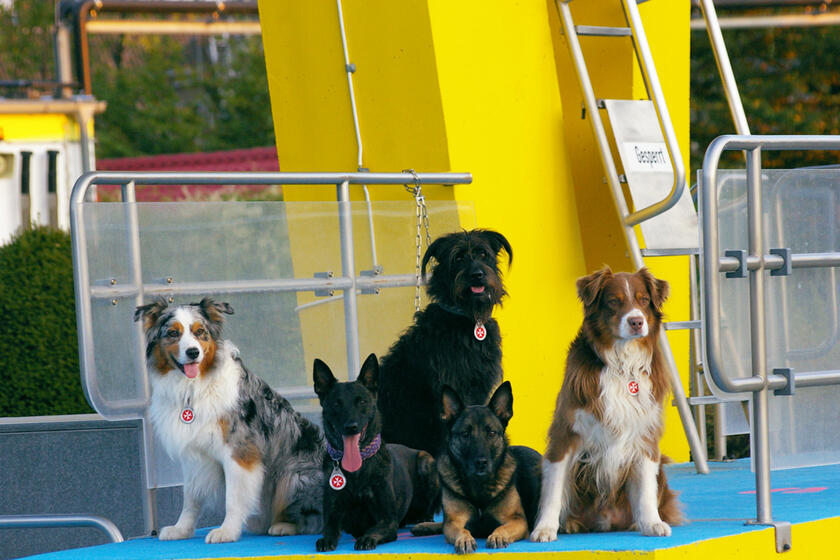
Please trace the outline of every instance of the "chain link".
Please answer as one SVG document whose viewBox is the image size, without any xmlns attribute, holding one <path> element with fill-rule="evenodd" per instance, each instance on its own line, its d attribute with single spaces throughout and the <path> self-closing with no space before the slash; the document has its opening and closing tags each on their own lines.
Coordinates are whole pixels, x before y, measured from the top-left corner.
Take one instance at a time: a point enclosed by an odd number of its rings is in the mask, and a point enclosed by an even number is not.
<svg viewBox="0 0 840 560">
<path fill-rule="evenodd" d="M 409 173 L 413 176 L 414 184 L 412 185 L 404 184 L 405 189 L 414 196 L 416 204 L 416 234 L 415 243 L 416 253 L 415 276 L 415 295 L 414 300 L 415 312 L 419 311 L 421 306 L 421 265 L 423 230 L 425 230 L 425 237 L 427 249 L 431 242 L 431 237 L 428 213 L 424 195 L 422 194 L 421 183 L 418 174 L 412 169 L 405 169 L 403 173 Z"/>
</svg>

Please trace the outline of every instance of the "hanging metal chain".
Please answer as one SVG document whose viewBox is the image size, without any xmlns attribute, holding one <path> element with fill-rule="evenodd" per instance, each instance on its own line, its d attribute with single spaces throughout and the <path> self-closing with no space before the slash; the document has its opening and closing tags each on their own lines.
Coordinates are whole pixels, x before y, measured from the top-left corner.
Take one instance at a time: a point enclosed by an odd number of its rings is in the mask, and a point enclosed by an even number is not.
<svg viewBox="0 0 840 560">
<path fill-rule="evenodd" d="M 422 234 L 425 229 L 426 248 L 431 244 L 431 237 L 428 213 L 425 198 L 422 193 L 421 183 L 418 174 L 412 169 L 405 169 L 403 173 L 410 173 L 414 179 L 414 185 L 404 185 L 406 190 L 414 195 L 416 206 L 416 240 L 415 289 L 415 296 L 414 300 L 415 308 L 415 312 L 420 311 L 421 291 L 421 279 Z"/>
</svg>

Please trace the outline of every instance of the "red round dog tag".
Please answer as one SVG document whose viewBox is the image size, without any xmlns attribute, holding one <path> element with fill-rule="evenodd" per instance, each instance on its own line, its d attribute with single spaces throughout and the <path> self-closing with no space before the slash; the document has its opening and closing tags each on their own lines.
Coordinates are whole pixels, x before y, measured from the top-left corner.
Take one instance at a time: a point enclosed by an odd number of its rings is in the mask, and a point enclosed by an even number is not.
<svg viewBox="0 0 840 560">
<path fill-rule="evenodd" d="M 335 467 L 332 472 L 329 479 L 329 486 L 334 490 L 340 490 L 344 488 L 346 484 L 346 479 L 342 471 L 337 467 Z"/>
<path fill-rule="evenodd" d="M 182 410 L 180 417 L 181 421 L 186 424 L 191 424 L 194 420 L 195 416 L 193 410 L 190 408 L 186 408 Z"/>
<path fill-rule="evenodd" d="M 639 387 L 638 382 L 634 381 L 630 381 L 628 384 L 628 390 L 631 395 L 637 395 L 639 391 Z"/>
<path fill-rule="evenodd" d="M 476 323 L 474 330 L 474 335 L 477 340 L 482 341 L 486 338 L 487 333 L 486 332 L 486 328 L 480 323 Z"/>
</svg>

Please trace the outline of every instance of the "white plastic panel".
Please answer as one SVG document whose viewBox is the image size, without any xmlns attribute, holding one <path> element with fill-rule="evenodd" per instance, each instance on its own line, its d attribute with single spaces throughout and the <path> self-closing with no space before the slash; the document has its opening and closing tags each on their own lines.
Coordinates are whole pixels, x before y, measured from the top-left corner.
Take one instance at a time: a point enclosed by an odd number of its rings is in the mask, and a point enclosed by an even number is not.
<svg viewBox="0 0 840 560">
<path fill-rule="evenodd" d="M 772 276 L 766 271 L 767 364 L 770 369 L 788 367 L 797 372 L 836 370 L 840 361 L 840 324 L 838 306 L 840 295 L 837 270 L 829 268 L 805 269 L 798 268 L 789 276 Z M 762 172 L 763 214 L 766 248 L 788 247 L 794 253 L 840 252 L 840 169 L 800 169 L 796 170 L 766 170 Z M 774 469 L 835 463 L 840 462 L 840 440 L 836 436 L 840 428 L 840 385 L 797 389 L 793 397 L 770 395 L 770 433 L 771 465 Z M 749 279 L 728 279 L 721 273 L 722 342 L 727 375 L 734 378 L 751 376 L 750 356 Z M 718 170 L 718 180 L 721 253 L 728 249 L 747 249 L 746 190 L 745 172 L 740 170 Z"/>
<path fill-rule="evenodd" d="M 313 278 L 316 273 L 332 272 L 335 278 L 342 276 L 338 202 L 174 202 L 166 203 L 84 203 L 83 214 L 90 287 L 99 290 L 132 287 L 130 217 L 132 208 L 136 209 L 143 285 L 161 288 L 194 283 Z M 291 400 L 296 409 L 314 418 L 318 414 L 317 400 L 312 398 L 311 365 L 316 356 L 327 362 L 339 378 L 348 379 L 343 292 L 337 289 L 333 297 L 315 295 L 311 292 L 222 293 L 174 295 L 174 303 L 190 303 L 206 295 L 231 303 L 236 313 L 227 317 L 223 336 L 238 345 L 244 364 Z M 142 362 L 142 332 L 133 320 L 136 296 L 91 297 L 94 370 L 82 373 L 99 388 L 94 407 L 107 418 L 139 418 L 143 413 L 108 413 L 111 404 L 143 398 L 147 381 Z M 382 354 L 411 322 L 414 312 L 414 286 L 382 288 L 379 294 L 357 294 L 360 349 L 362 360 L 371 352 Z M 378 262 L 383 275 L 414 275 L 416 258 L 416 205 L 412 200 L 372 203 Z M 472 205 L 449 201 L 427 201 L 432 237 L 476 225 Z M 351 203 L 356 275 L 373 268 L 367 207 L 363 202 Z M 181 484 L 180 468 L 168 459 L 158 443 L 149 457 L 151 487 Z"/>
</svg>

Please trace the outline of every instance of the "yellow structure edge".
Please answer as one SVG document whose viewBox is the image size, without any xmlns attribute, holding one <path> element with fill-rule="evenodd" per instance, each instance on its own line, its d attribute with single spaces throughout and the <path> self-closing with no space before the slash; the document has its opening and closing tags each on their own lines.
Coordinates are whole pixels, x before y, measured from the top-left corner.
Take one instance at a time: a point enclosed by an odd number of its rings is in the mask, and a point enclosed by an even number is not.
<svg viewBox="0 0 840 560">
<path fill-rule="evenodd" d="M 373 171 L 452 171 L 473 173 L 473 185 L 430 190 L 429 198 L 473 203 L 477 226 L 500 230 L 512 243 L 515 263 L 505 276 L 510 297 L 496 314 L 502 329 L 505 378 L 513 382 L 515 414 L 508 431 L 512 442 L 544 451 L 545 437 L 561 382 L 567 348 L 581 323 L 582 311 L 575 290 L 575 279 L 606 263 L 621 271 L 629 268 L 616 212 L 606 189 L 588 122 L 581 120 L 579 89 L 570 65 L 553 0 L 537 2 L 414 0 L 344 0 L 343 10 L 364 152 L 363 165 Z M 260 0 L 259 5 L 280 168 L 284 171 L 356 171 L 357 153 L 335 1 L 287 2 Z M 689 5 L 679 2 L 658 2 L 640 7 L 679 140 L 688 154 Z M 584 43 L 599 96 L 633 98 L 643 91 L 629 39 L 605 44 Z M 670 320 L 688 318 L 688 271 L 685 259 L 662 259 L 650 264 L 655 273 L 672 283 L 672 298 L 665 311 Z M 340 354 L 340 345 L 324 339 L 325 309 L 300 319 L 307 359 Z M 592 0 L 571 4 L 580 24 L 606 25 L 622 15 L 620 0 Z M 410 312 L 381 316 L 386 326 L 361 338 L 370 341 L 359 353 L 383 352 L 411 322 Z M 295 269 L 308 271 L 317 255 L 309 243 L 316 232 L 289 227 Z M 669 406 L 663 451 L 679 462 L 690 459 L 676 412 Z M 335 200 L 335 188 L 305 188 L 286 188 L 287 200 Z M 675 358 L 687 379 L 687 334 L 673 336 Z M 397 187 L 370 187 L 373 200 L 411 200 Z M 387 257 L 410 249 L 411 239 L 393 240 L 379 250 Z M 352 189 L 353 200 L 360 200 L 360 189 Z M 357 241 L 357 254 L 365 254 Z"/>
</svg>

